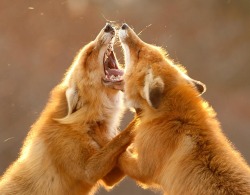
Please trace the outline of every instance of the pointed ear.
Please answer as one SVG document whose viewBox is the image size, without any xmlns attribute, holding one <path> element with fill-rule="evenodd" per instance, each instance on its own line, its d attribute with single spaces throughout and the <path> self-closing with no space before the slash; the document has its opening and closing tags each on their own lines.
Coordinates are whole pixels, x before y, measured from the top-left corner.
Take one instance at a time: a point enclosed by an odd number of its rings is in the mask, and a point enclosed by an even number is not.
<svg viewBox="0 0 250 195">
<path fill-rule="evenodd" d="M 152 105 L 152 108 L 153 106 L 156 110 L 158 108 L 161 102 L 163 89 L 162 86 L 157 86 L 153 88 L 149 91 L 149 99 Z"/>
<path fill-rule="evenodd" d="M 164 85 L 163 80 L 159 77 L 154 77 L 154 76 L 151 69 L 145 77 L 143 92 L 143 93 L 142 97 L 145 98 L 149 105 L 156 109 L 158 108 L 161 102 L 161 101 L 163 94 L 162 94 L 164 89 Z"/>
<path fill-rule="evenodd" d="M 206 85 L 199 81 L 192 79 L 191 80 L 191 81 L 197 90 L 200 94 L 201 96 L 206 90 Z"/>
<path fill-rule="evenodd" d="M 78 102 L 78 95 L 77 91 L 75 87 L 70 87 L 72 88 L 68 88 L 66 91 L 66 96 L 68 107 L 68 115 L 72 114 L 75 110 Z"/>
</svg>

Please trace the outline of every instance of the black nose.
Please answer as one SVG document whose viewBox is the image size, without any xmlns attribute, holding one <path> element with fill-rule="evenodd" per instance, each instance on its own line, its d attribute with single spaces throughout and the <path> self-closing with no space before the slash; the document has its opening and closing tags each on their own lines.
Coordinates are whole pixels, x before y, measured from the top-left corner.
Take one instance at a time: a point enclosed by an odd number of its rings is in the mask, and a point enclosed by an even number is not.
<svg viewBox="0 0 250 195">
<path fill-rule="evenodd" d="M 105 27 L 104 28 L 104 32 L 108 32 L 106 33 L 110 32 L 114 32 L 114 28 L 110 25 L 112 24 L 107 23 Z"/>
<path fill-rule="evenodd" d="M 125 30 L 128 29 L 128 25 L 126 23 L 122 23 L 124 24 L 121 26 L 121 29 Z"/>
</svg>

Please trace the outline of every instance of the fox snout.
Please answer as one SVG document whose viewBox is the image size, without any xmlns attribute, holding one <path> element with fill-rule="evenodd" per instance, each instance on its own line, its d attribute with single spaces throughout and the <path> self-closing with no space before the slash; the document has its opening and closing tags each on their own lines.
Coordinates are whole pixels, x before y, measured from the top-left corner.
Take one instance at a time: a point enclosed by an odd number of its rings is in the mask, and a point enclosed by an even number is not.
<svg viewBox="0 0 250 195">
<path fill-rule="evenodd" d="M 127 44 L 135 46 L 138 44 L 139 45 L 143 43 L 143 42 L 137 35 L 130 26 L 125 23 L 120 27 L 119 33 L 119 37 L 121 42 Z"/>
<path fill-rule="evenodd" d="M 125 30 L 129 28 L 129 27 L 126 23 L 122 23 L 124 24 L 121 26 L 121 29 Z"/>
<path fill-rule="evenodd" d="M 132 30 L 125 22 L 120 28 L 119 33 L 119 38 L 122 43 L 126 43 L 129 36 L 129 31 Z"/>
<path fill-rule="evenodd" d="M 125 23 L 120 27 L 118 34 L 122 47 L 124 52 L 125 62 L 125 70 L 128 70 L 131 65 L 131 61 L 134 61 L 134 59 L 138 58 L 138 54 L 140 53 L 141 49 L 144 45 L 145 44 L 137 35 L 130 26 Z"/>
<path fill-rule="evenodd" d="M 104 30 L 103 28 L 104 32 L 109 33 L 109 32 L 113 34 L 115 34 L 115 30 L 110 23 L 107 23 L 104 28 Z"/>
</svg>

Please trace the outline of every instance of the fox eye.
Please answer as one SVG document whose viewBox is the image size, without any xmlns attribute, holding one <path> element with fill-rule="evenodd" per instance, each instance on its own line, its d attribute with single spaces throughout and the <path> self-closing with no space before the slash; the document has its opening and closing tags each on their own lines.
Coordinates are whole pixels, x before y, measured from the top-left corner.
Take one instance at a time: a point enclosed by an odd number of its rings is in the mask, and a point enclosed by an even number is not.
<svg viewBox="0 0 250 195">
<path fill-rule="evenodd" d="M 139 57 L 141 50 L 139 49 L 137 53 L 137 57 L 139 60 Z"/>
</svg>

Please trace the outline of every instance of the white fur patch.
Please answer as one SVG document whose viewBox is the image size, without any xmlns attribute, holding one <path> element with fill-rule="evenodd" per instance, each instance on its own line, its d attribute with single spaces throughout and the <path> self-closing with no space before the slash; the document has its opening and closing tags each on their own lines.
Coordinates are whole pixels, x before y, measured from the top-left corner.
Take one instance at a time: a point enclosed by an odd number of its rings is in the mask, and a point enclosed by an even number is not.
<svg viewBox="0 0 250 195">
<path fill-rule="evenodd" d="M 78 95 L 76 90 L 75 87 L 71 87 L 73 88 L 68 88 L 66 91 L 66 97 L 68 105 L 68 115 L 69 115 L 73 112 L 73 108 L 76 106 L 78 99 Z"/>
<path fill-rule="evenodd" d="M 103 104 L 105 108 L 104 114 L 105 112 L 109 118 L 105 118 L 105 120 L 107 123 L 107 129 L 109 130 L 108 132 L 110 139 L 111 139 L 117 135 L 118 133 L 117 129 L 120 123 L 121 118 L 124 111 L 124 107 L 122 99 L 123 99 L 123 94 L 120 90 L 116 95 L 111 98 L 105 95 L 102 96 Z"/>
<path fill-rule="evenodd" d="M 122 46 L 124 50 L 125 56 L 125 71 L 126 71 L 130 68 L 131 62 L 130 52 L 129 47 L 125 44 L 122 45 Z"/>
<path fill-rule="evenodd" d="M 27 168 L 31 170 L 37 170 L 41 169 L 42 165 L 42 160 L 46 153 L 46 147 L 42 140 L 40 139 L 36 139 L 31 141 L 26 142 L 26 144 L 22 150 L 20 157 L 18 160 L 18 162 L 22 163 L 24 162 Z"/>
<path fill-rule="evenodd" d="M 127 32 L 127 30 L 121 29 L 119 31 L 119 37 L 121 41 L 122 43 L 128 35 Z"/>
<path fill-rule="evenodd" d="M 135 101 L 136 100 L 125 99 L 125 101 L 126 107 L 130 108 L 132 112 L 136 112 L 134 110 L 134 108 L 141 108 L 140 103 Z"/>
<path fill-rule="evenodd" d="M 126 72 L 129 68 L 131 63 L 130 50 L 128 46 L 124 41 L 127 36 L 128 36 L 127 31 L 127 30 L 120 29 L 119 32 L 119 37 L 122 44 L 122 47 L 124 51 L 125 59 L 125 70 Z"/>
</svg>

